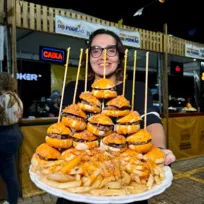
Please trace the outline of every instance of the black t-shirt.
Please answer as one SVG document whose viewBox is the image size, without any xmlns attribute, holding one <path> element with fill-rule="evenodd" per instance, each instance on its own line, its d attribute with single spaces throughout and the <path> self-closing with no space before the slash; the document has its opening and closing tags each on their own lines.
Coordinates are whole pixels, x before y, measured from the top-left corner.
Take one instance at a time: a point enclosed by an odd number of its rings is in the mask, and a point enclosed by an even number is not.
<svg viewBox="0 0 204 204">
<path fill-rule="evenodd" d="M 135 85 L 135 90 L 134 109 L 136 112 L 137 110 L 143 119 L 144 114 L 144 110 L 145 90 L 145 84 L 142 82 L 136 82 Z M 154 123 L 160 123 L 161 125 L 161 120 L 159 115 L 155 110 L 153 106 L 153 104 L 152 95 L 150 90 L 148 90 L 147 105 L 147 126 Z M 75 88 L 75 81 L 72 81 L 66 85 L 64 95 L 63 106 L 67 106 L 73 103 L 73 99 Z M 130 101 L 131 104 L 132 100 L 132 81 L 128 80 L 127 79 L 125 86 L 125 95 L 126 99 Z M 75 103 L 78 103 L 80 100 L 79 96 L 81 92 L 84 92 L 84 86 L 85 82 L 83 80 L 79 80 L 77 90 L 76 99 Z M 123 87 L 123 83 L 120 84 L 116 86 L 116 90 L 118 95 L 122 95 Z M 93 82 L 88 80 L 87 85 L 87 91 L 91 91 L 92 90 L 91 86 Z M 143 125 L 143 124 L 144 123 L 140 124 Z"/>
<path fill-rule="evenodd" d="M 59 108 L 54 105 L 51 105 L 49 112 L 50 113 L 54 115 L 56 117 L 58 117 L 59 113 Z"/>
</svg>

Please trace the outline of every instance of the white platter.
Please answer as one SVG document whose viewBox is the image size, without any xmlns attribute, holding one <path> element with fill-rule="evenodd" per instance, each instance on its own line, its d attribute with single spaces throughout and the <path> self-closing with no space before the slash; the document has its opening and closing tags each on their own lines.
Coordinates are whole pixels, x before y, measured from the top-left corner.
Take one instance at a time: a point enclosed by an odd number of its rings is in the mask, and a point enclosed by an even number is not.
<svg viewBox="0 0 204 204">
<path fill-rule="evenodd" d="M 151 190 L 146 191 L 142 193 L 137 194 L 133 194 L 125 196 L 111 196 L 113 197 L 107 196 L 108 197 L 100 196 L 97 197 L 95 196 L 71 193 L 70 192 L 51 187 L 44 183 L 40 181 L 38 176 L 33 173 L 29 171 L 31 180 L 33 181 L 36 186 L 44 191 L 57 197 L 59 197 L 77 202 L 89 203 L 96 204 L 112 204 L 119 203 L 117 204 L 125 203 L 129 203 L 137 201 L 147 200 L 151 198 L 164 192 L 167 188 L 171 186 L 173 178 L 173 175 L 170 167 L 166 166 L 164 168 L 165 178 L 161 183 L 160 185 L 154 185 Z"/>
</svg>

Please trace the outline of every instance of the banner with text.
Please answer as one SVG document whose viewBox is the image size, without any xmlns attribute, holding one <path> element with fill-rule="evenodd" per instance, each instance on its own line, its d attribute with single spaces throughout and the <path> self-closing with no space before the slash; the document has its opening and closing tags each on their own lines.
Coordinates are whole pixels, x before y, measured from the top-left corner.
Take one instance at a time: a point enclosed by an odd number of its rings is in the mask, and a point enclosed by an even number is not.
<svg viewBox="0 0 204 204">
<path fill-rule="evenodd" d="M 74 19 L 57 15 L 55 17 L 55 32 L 61 34 L 77 37 L 81 38 L 88 39 L 91 33 L 96 30 L 99 29 L 103 28 L 115 32 L 121 39 L 124 45 L 132 47 L 135 47 L 140 48 L 140 33 L 135 31 L 130 31 L 122 29 L 120 29 L 116 27 L 107 26 L 93 23 L 78 19 Z"/>
<path fill-rule="evenodd" d="M 185 56 L 194 58 L 203 59 L 204 59 L 204 47 L 201 47 L 190 44 L 185 44 Z"/>
</svg>

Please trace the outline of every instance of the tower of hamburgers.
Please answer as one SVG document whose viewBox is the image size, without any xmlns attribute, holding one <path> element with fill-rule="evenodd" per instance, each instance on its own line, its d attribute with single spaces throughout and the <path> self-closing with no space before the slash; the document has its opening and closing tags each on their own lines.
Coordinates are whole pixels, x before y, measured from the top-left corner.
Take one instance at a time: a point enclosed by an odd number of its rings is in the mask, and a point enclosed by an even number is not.
<svg viewBox="0 0 204 204">
<path fill-rule="evenodd" d="M 92 93 L 87 91 L 88 92 L 82 92 L 79 97 L 82 100 L 80 101 L 82 102 L 78 103 L 80 108 L 84 111 L 86 112 L 99 113 L 101 112 L 101 103 Z"/>
<path fill-rule="evenodd" d="M 69 127 L 67 127 L 61 122 L 53 124 L 47 129 L 47 135 L 45 139 L 46 143 L 51 146 L 58 149 L 66 149 L 72 146 L 73 139 L 72 134 L 72 133 Z"/>
<path fill-rule="evenodd" d="M 78 150 L 85 150 L 92 149 L 98 147 L 99 144 L 97 136 L 93 134 L 87 130 L 84 130 L 80 132 L 75 132 L 73 136 L 74 140 L 73 138 L 73 146 Z"/>
<path fill-rule="evenodd" d="M 126 139 L 128 146 L 130 149 L 135 151 L 139 153 L 146 153 L 151 150 L 152 146 L 152 136 L 148 131 L 144 129 L 140 129 L 140 130 L 133 134 L 127 137 Z"/>
<path fill-rule="evenodd" d="M 115 131 L 119 134 L 127 135 L 132 134 L 136 132 L 140 129 L 140 123 L 141 119 L 140 115 L 136 112 L 134 111 L 130 111 L 128 115 L 125 116 L 118 119 L 117 118 L 116 124 L 117 122 L 116 126 Z"/>
<path fill-rule="evenodd" d="M 107 116 L 101 113 L 100 114 L 96 114 L 89 117 L 87 125 L 87 130 L 93 134 L 99 136 L 105 136 L 109 134 L 113 131 L 114 125 L 113 121 Z"/>
<path fill-rule="evenodd" d="M 102 78 L 100 79 L 95 81 L 92 85 L 92 93 L 96 98 L 100 99 L 104 99 L 113 98 L 117 96 L 117 93 L 115 89 L 115 85 L 112 81 L 112 80 L 104 78 Z"/>
<path fill-rule="evenodd" d="M 86 116 L 85 112 L 81 110 L 81 109 L 78 104 L 71 104 L 64 109 L 62 113 L 62 123 L 71 128 L 77 131 L 84 130 L 86 127 L 86 121 L 85 123 Z"/>
<path fill-rule="evenodd" d="M 117 134 L 117 133 L 114 132 L 106 136 L 101 140 L 101 144 L 100 145 L 101 149 L 114 153 L 118 153 L 119 151 L 119 153 L 123 152 L 127 149 L 126 138 L 122 135 Z"/>
<path fill-rule="evenodd" d="M 54 148 L 49 146 L 48 144 L 44 143 L 37 147 L 37 148 L 32 158 L 31 162 L 33 166 L 35 166 L 49 163 L 49 162 L 58 160 L 60 156 L 60 152 Z"/>
<path fill-rule="evenodd" d="M 123 95 L 119 95 L 121 96 L 118 96 L 110 100 L 106 103 L 107 106 L 103 109 L 102 113 L 103 113 L 108 116 L 111 117 L 120 117 L 128 115 L 130 111 L 131 105 L 130 107 L 130 103 Z"/>
</svg>

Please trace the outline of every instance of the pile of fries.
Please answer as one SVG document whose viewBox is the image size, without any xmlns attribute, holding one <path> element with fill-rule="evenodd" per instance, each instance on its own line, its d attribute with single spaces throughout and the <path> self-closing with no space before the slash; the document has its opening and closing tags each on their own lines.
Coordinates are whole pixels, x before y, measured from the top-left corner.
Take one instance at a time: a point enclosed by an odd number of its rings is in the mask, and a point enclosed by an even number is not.
<svg viewBox="0 0 204 204">
<path fill-rule="evenodd" d="M 152 159 L 144 159 L 145 155 L 140 154 L 128 149 L 126 151 L 115 156 L 106 151 L 102 151 L 99 147 L 91 150 L 80 151 L 74 148 L 70 148 L 62 153 L 60 157 L 57 161 L 50 161 L 47 163 L 39 165 L 32 165 L 31 172 L 38 175 L 40 181 L 52 187 L 70 192 L 75 193 L 97 196 L 116 196 L 136 194 L 152 189 L 154 184 L 159 185 L 165 177 L 164 174 L 163 165 L 157 165 Z"/>
</svg>

